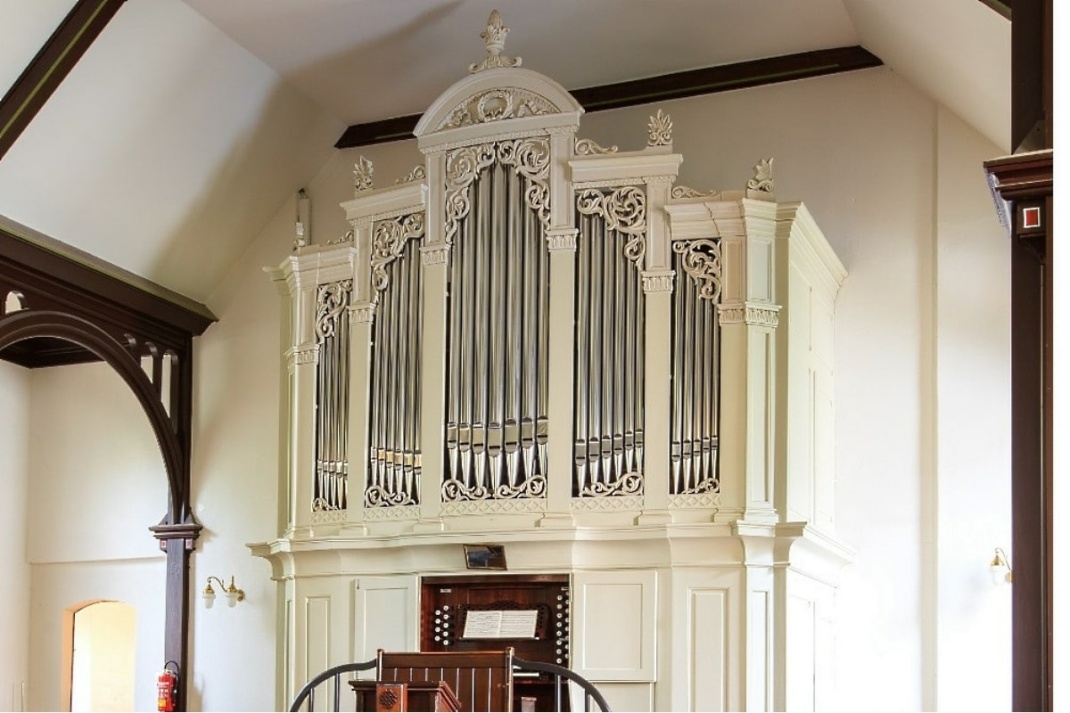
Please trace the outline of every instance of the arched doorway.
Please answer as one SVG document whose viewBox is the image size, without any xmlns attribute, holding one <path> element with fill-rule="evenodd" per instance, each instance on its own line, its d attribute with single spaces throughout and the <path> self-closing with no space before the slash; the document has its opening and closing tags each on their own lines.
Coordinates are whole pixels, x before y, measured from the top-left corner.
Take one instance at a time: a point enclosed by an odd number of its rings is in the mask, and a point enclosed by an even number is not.
<svg viewBox="0 0 1070 713">
<path fill-rule="evenodd" d="M 137 611 L 132 605 L 118 601 L 101 601 L 78 604 L 67 609 L 64 616 L 70 623 L 65 629 L 70 633 L 64 648 L 64 667 L 66 694 L 62 700 L 68 704 L 67 710 L 77 713 L 92 711 L 135 711 L 135 691 Z"/>
</svg>

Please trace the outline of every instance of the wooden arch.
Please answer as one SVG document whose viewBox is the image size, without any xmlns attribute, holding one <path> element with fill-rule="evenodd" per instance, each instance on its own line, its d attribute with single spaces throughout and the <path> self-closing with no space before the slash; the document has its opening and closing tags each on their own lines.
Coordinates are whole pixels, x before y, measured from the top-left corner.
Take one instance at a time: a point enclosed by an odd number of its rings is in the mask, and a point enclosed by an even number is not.
<svg viewBox="0 0 1070 713">
<path fill-rule="evenodd" d="M 0 217 L 0 358 L 28 368 L 42 368 L 101 360 L 114 369 L 133 392 L 150 423 L 160 449 L 168 480 L 168 500 L 162 520 L 150 529 L 167 557 L 164 650 L 160 665 L 174 660 L 180 671 L 176 710 L 186 710 L 189 615 L 189 559 L 202 527 L 192 513 L 190 478 L 193 374 L 191 341 L 216 320 L 207 308 Z M 141 367 L 144 358 L 151 360 L 151 376 Z"/>
</svg>

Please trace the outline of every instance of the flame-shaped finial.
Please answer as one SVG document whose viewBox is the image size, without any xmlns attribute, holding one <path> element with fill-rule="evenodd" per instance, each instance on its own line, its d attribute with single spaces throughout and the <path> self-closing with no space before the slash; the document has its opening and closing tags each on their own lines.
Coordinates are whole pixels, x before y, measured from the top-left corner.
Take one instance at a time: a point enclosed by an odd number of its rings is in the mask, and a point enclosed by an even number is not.
<svg viewBox="0 0 1070 713">
<path fill-rule="evenodd" d="M 517 67 L 521 65 L 521 58 L 510 58 L 501 54 L 504 48 L 505 40 L 510 30 L 502 22 L 500 12 L 496 9 L 491 12 L 486 27 L 479 35 L 484 41 L 487 53 L 487 57 L 479 63 L 474 63 L 469 66 L 469 71 L 473 73 L 495 67 Z"/>
</svg>

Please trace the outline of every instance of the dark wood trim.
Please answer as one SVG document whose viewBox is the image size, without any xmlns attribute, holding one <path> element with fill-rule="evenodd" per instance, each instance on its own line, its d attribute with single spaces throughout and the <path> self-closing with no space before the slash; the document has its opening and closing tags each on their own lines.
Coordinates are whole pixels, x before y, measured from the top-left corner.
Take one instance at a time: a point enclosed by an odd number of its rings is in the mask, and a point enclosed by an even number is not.
<svg viewBox="0 0 1070 713">
<path fill-rule="evenodd" d="M 1011 29 L 1011 145 L 1016 153 L 1053 147 L 1052 136 L 1052 46 L 1052 0 L 1020 0 L 1016 4 Z"/>
<path fill-rule="evenodd" d="M 115 276 L 123 272 L 111 265 L 104 272 L 76 261 L 70 253 L 27 240 L 24 229 L 16 231 L 9 222 L 0 223 L 0 357 L 31 367 L 41 367 L 101 359 L 112 367 L 135 394 L 149 420 L 161 450 L 168 479 L 168 499 L 164 519 L 151 529 L 167 556 L 164 662 L 173 660 L 180 670 L 177 709 L 184 710 L 189 679 L 188 660 L 190 556 L 201 528 L 191 509 L 190 469 L 192 441 L 193 337 L 202 333 L 215 319 L 206 308 L 183 298 L 180 303 L 166 299 L 161 287 L 149 291 Z M 171 360 L 170 392 L 162 393 L 162 361 Z M 21 308 L 4 314 L 3 304 L 12 291 L 20 296 Z M 152 358 L 152 378 L 141 367 L 143 356 Z"/>
<path fill-rule="evenodd" d="M 587 112 L 607 110 L 814 77 L 879 66 L 884 62 L 861 46 L 851 46 L 795 54 L 673 73 L 644 79 L 574 90 L 572 94 Z M 334 146 L 340 149 L 410 139 L 421 115 L 409 115 L 349 126 Z"/>
<path fill-rule="evenodd" d="M 1015 711 L 1053 711 L 1053 536 L 1052 463 L 1053 417 L 1052 389 L 1053 369 L 1052 336 L 1053 214 L 1053 151 L 1013 155 L 986 162 L 985 166 L 999 213 L 1012 239 L 1011 258 L 1012 509 L 1013 623 L 1013 679 L 1012 706 Z"/>
<path fill-rule="evenodd" d="M 1008 20 L 1012 20 L 1012 4 L 1011 0 L 980 0 L 981 3 L 993 10 L 1003 17 Z"/>
<path fill-rule="evenodd" d="M 0 160 L 3 157 L 120 8 L 126 0 L 79 0 L 34 58 L 0 101 Z"/>
</svg>

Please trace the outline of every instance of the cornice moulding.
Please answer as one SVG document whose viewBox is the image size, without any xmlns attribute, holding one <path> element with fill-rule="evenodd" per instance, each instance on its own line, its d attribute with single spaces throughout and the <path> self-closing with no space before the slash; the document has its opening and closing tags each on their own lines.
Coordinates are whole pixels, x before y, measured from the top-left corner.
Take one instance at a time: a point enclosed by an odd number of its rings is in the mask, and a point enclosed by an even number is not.
<svg viewBox="0 0 1070 713">
<path fill-rule="evenodd" d="M 410 212 L 424 211 L 426 205 L 428 189 L 425 180 L 412 182 L 364 192 L 355 198 L 340 204 L 346 214 L 347 221 L 355 224 L 367 222 L 387 216 L 395 216 Z"/>
<path fill-rule="evenodd" d="M 630 153 L 584 156 L 570 159 L 571 179 L 574 183 L 579 184 L 607 181 L 625 181 L 643 182 L 650 177 L 676 177 L 683 158 L 680 154 L 645 152 L 628 152 Z"/>
</svg>

